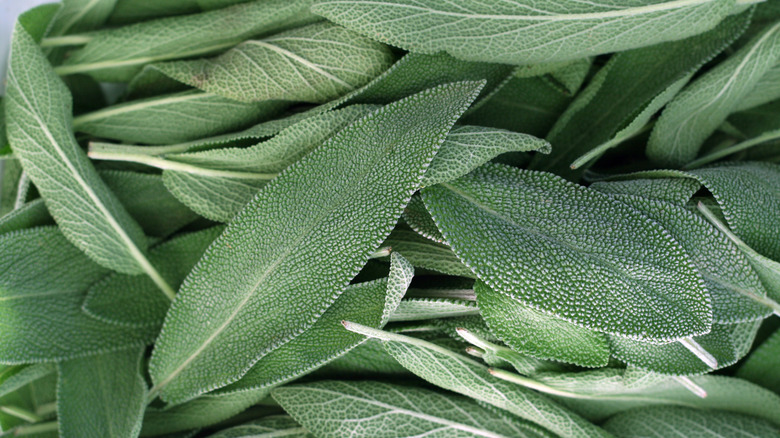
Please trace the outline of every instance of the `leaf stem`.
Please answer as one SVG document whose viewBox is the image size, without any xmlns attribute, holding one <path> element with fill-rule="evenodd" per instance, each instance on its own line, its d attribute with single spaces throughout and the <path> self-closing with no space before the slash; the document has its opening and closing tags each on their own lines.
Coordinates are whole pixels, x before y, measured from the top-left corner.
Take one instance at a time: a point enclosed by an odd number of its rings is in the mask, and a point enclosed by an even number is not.
<svg viewBox="0 0 780 438">
<path fill-rule="evenodd" d="M 26 172 L 23 171 L 19 179 L 15 201 L 14 206 L 14 210 L 21 208 L 25 204 L 30 184 L 30 179 Z"/>
<path fill-rule="evenodd" d="M 780 129 L 777 130 L 769 131 L 762 134 L 757 137 L 738 143 L 715 152 L 695 160 L 689 163 L 682 168 L 687 169 L 694 169 L 710 163 L 719 159 L 769 141 L 780 139 Z"/>
<path fill-rule="evenodd" d="M 0 412 L 10 415 L 29 422 L 34 423 L 42 421 L 41 417 L 31 412 L 21 408 L 14 406 L 0 406 Z"/>
<path fill-rule="evenodd" d="M 88 43 L 92 40 L 92 36 L 82 35 L 68 35 L 64 36 L 49 37 L 41 40 L 40 46 L 44 48 L 80 45 L 84 45 Z"/>
<path fill-rule="evenodd" d="M 710 368 L 715 369 L 718 367 L 717 359 L 697 342 L 692 338 L 682 338 L 677 341 L 692 353 Z"/>
<path fill-rule="evenodd" d="M 56 432 L 58 429 L 58 423 L 55 421 L 27 426 L 23 426 L 13 429 L 13 433 L 12 436 L 22 436 L 38 434 L 49 432 Z"/>
<path fill-rule="evenodd" d="M 679 383 L 694 394 L 701 398 L 707 398 L 707 392 L 703 388 L 692 381 L 689 377 L 685 376 L 673 376 L 673 379 Z"/>
<path fill-rule="evenodd" d="M 621 135 L 619 133 L 611 139 L 597 146 L 581 156 L 573 162 L 570 167 L 573 171 L 595 160 L 612 148 L 617 146 L 624 141 L 631 139 L 651 129 L 654 125 L 654 123 L 648 123 L 647 125 L 635 132 Z"/>
<path fill-rule="evenodd" d="M 104 152 L 92 150 L 88 152 L 88 157 L 98 160 L 105 160 L 129 162 L 133 162 L 147 165 L 165 170 L 170 170 L 184 172 L 208 177 L 227 178 L 236 178 L 260 180 L 270 180 L 278 175 L 274 173 L 257 173 L 217 170 L 204 168 L 190 164 L 182 163 L 148 155 L 138 154 L 130 154 L 115 152 Z"/>
</svg>

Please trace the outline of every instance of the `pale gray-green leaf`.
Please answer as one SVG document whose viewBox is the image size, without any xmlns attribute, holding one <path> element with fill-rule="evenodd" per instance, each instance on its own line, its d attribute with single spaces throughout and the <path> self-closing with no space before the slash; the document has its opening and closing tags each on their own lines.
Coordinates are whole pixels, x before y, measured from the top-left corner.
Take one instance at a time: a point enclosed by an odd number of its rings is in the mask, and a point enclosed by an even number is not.
<svg viewBox="0 0 780 438">
<path fill-rule="evenodd" d="M 58 365 L 57 411 L 60 436 L 66 438 L 101 438 L 106 437 L 129 438 L 137 437 L 140 431 L 145 404 L 146 383 L 141 373 L 141 357 L 144 349 L 137 348 L 65 361 Z"/>
<path fill-rule="evenodd" d="M 35 381 L 54 373 L 57 367 L 53 364 L 43 363 L 41 364 L 6 366 L 2 366 L 2 370 L 0 376 L 0 397 L 6 396 Z"/>
<path fill-rule="evenodd" d="M 741 111 L 759 106 L 773 101 L 780 98 L 780 66 L 776 65 L 763 75 L 755 86 L 740 102 L 734 111 Z"/>
<path fill-rule="evenodd" d="M 592 329 L 637 339 L 664 341 L 708 332 L 713 313 L 702 280 L 682 247 L 659 225 L 638 212 L 602 194 L 568 182 L 552 174 L 520 170 L 500 165 L 485 165 L 461 179 L 423 189 L 423 199 L 442 233 L 456 255 L 496 292 L 501 293 L 546 313 Z"/>
<path fill-rule="evenodd" d="M 155 65 L 159 71 L 177 80 L 205 91 L 244 102 L 252 102 L 272 99 L 321 103 L 334 99 L 368 83 L 392 64 L 393 56 L 387 47 L 343 28 L 329 23 L 317 23 L 257 40 L 249 40 L 215 58 L 189 61 L 179 61 Z"/>
<path fill-rule="evenodd" d="M 90 41 L 82 48 L 72 53 L 57 71 L 61 74 L 86 73 L 101 81 L 126 82 L 145 65 L 151 62 L 210 54 L 233 46 L 252 36 L 271 33 L 285 28 L 316 21 L 315 17 L 308 12 L 312 0 L 260 0 L 232 6 L 228 8 L 180 17 L 163 18 L 117 28 L 99 31 L 90 35 Z"/>
<path fill-rule="evenodd" d="M 91 258 L 102 265 L 121 272 L 140 273 L 148 263 L 142 255 L 146 245 L 142 230 L 128 214 L 102 181 L 76 141 L 71 130 L 71 96 L 26 30 L 17 22 L 12 41 L 10 67 L 8 73 L 8 87 L 5 105 L 8 118 L 8 136 L 15 154 L 20 160 L 25 170 L 45 200 L 49 211 L 61 227 L 63 234 Z"/>
<path fill-rule="evenodd" d="M 461 82 L 437 87 L 389 105 L 352 124 L 274 179 L 234 218 L 221 237 L 215 241 L 185 281 L 168 314 L 151 361 L 150 370 L 155 386 L 168 402 L 181 402 L 206 391 L 232 383 L 241 377 L 266 353 L 310 327 L 335 300 L 392 229 L 450 128 L 479 92 L 483 83 Z M 238 256 L 242 269 L 235 270 Z M 247 330 L 254 332 L 252 337 L 244 336 Z M 225 356 L 237 359 L 226 363 Z"/>
<path fill-rule="evenodd" d="M 736 376 L 749 381 L 780 394 L 780 375 L 777 371 L 780 366 L 780 330 L 776 330 L 772 335 L 755 349 L 737 371 Z"/>
<path fill-rule="evenodd" d="M 40 198 L 24 204 L 18 208 L 8 213 L 0 218 L 0 234 L 4 234 L 12 231 L 16 231 L 34 227 L 55 224 L 46 207 L 43 199 Z"/>
<path fill-rule="evenodd" d="M 94 282 L 106 275 L 109 271 L 92 262 L 65 239 L 55 227 L 41 227 L 29 230 L 13 232 L 0 236 L 0 245 L 3 249 L 4 257 L 0 259 L 0 295 L 0 312 L 5 323 L 0 328 L 0 363 L 22 363 L 59 361 L 141 345 L 152 341 L 156 335 L 155 330 L 124 329 L 100 322 L 82 313 L 81 306 L 88 288 Z"/>
<path fill-rule="evenodd" d="M 633 179 L 620 180 L 605 182 L 596 182 L 588 186 L 603 193 L 618 195 L 629 194 L 660 201 L 664 201 L 678 205 L 685 205 L 700 188 L 701 184 L 692 179 L 674 178 L 637 178 Z"/>
<path fill-rule="evenodd" d="M 480 311 L 477 307 L 475 301 L 439 298 L 409 298 L 401 301 L 397 309 L 391 317 L 391 321 L 409 321 L 455 317 L 478 315 Z"/>
<path fill-rule="evenodd" d="M 780 59 L 780 24 L 776 24 L 763 31 L 725 61 L 698 78 L 681 92 L 665 109 L 654 128 L 647 146 L 647 155 L 657 163 L 667 166 L 680 166 L 694 159 L 701 145 L 731 113 L 735 111 L 744 97 L 758 84 L 760 80 Z"/>
<path fill-rule="evenodd" d="M 475 290 L 482 317 L 495 335 L 517 352 L 540 359 L 560 361 L 586 367 L 599 367 L 607 365 L 610 355 L 607 338 L 603 333 L 599 333 L 537 310 L 506 295 L 494 291 L 483 282 L 478 280 L 475 284 Z"/>
<path fill-rule="evenodd" d="M 403 217 L 406 223 L 416 232 L 422 236 L 435 242 L 441 243 L 445 243 L 442 235 L 427 209 L 420 194 L 416 193 L 411 199 L 404 211 Z"/>
<path fill-rule="evenodd" d="M 118 0 L 63 0 L 61 8 L 54 17 L 48 29 L 47 36 L 56 36 L 90 30 L 103 25 L 111 13 L 117 1 Z"/>
<path fill-rule="evenodd" d="M 275 438 L 279 437 L 292 438 L 314 438 L 316 437 L 290 417 L 278 415 L 266 417 L 226 429 L 208 436 L 208 438 Z"/>
<path fill-rule="evenodd" d="M 421 436 L 438 437 L 538 437 L 539 435 L 513 427 L 506 419 L 482 407 L 473 400 L 427 389 L 370 381 L 324 381 L 276 388 L 272 393 L 273 398 L 294 418 L 318 437 L 417 437 Z"/>
<path fill-rule="evenodd" d="M 411 230 L 404 228 L 395 228 L 382 245 L 391 247 L 392 251 L 401 252 L 414 266 L 439 272 L 450 275 L 474 278 L 474 273 L 458 259 L 449 247 L 426 238 Z"/>
<path fill-rule="evenodd" d="M 677 0 L 669 1 L 639 0 L 620 5 L 605 1 L 585 3 L 571 0 L 540 4 L 530 1 L 491 3 L 482 2 L 454 3 L 444 0 L 396 0 L 389 2 L 361 0 L 318 0 L 312 8 L 313 12 L 344 26 L 392 45 L 401 47 L 412 52 L 429 53 L 446 52 L 458 58 L 473 61 L 530 64 L 571 60 L 593 55 L 624 50 L 687 37 L 710 29 L 734 10 L 734 2 L 727 0 Z"/>
</svg>

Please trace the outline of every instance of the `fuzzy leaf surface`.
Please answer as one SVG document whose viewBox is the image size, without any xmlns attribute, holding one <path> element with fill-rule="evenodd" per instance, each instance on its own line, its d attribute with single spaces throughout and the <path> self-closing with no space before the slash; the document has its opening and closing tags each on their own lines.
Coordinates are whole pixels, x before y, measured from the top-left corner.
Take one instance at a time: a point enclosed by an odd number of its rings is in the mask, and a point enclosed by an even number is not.
<svg viewBox="0 0 780 438">
<path fill-rule="evenodd" d="M 673 436 L 723 438 L 737 437 L 754 438 L 767 438 L 774 437 L 780 434 L 780 429 L 767 421 L 744 415 L 715 411 L 708 411 L 677 407 L 656 407 L 633 410 L 612 417 L 603 427 L 619 438 L 637 438 L 651 436 Z"/>
</svg>

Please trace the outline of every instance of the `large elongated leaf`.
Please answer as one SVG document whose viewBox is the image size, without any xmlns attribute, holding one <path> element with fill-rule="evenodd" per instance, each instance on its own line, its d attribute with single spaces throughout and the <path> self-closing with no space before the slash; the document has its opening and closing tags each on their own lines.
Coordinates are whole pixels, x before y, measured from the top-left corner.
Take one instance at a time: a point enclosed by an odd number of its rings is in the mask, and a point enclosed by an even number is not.
<svg viewBox="0 0 780 438">
<path fill-rule="evenodd" d="M 84 47 L 72 53 L 63 65 L 56 70 L 61 74 L 87 73 L 102 81 L 127 81 L 145 65 L 151 62 L 213 53 L 233 46 L 252 36 L 269 33 L 316 20 L 308 11 L 312 0 L 259 0 L 219 10 L 181 17 L 164 18 L 108 30 L 103 30 L 90 35 L 90 40 Z"/>
<path fill-rule="evenodd" d="M 749 416 L 718 411 L 708 411 L 678 407 L 655 407 L 634 410 L 619 414 L 612 418 L 605 424 L 604 428 L 619 438 L 637 438 L 651 436 L 672 436 L 725 438 L 742 436 L 746 437 L 767 438 L 778 436 L 780 429 L 776 426 L 766 421 Z"/>
<path fill-rule="evenodd" d="M 71 133 L 71 98 L 65 86 L 53 71 L 34 41 L 21 24 L 17 23 L 13 34 L 6 105 L 8 120 L 8 133 L 14 152 L 46 202 L 49 211 L 61 227 L 63 234 L 91 258 L 102 265 L 121 272 L 136 273 L 153 270 L 143 254 L 146 245 L 142 231 L 104 184 Z"/>
<path fill-rule="evenodd" d="M 306 384 L 281 387 L 274 390 L 271 395 L 289 413 L 305 427 L 317 436 L 384 437 L 406 437 L 419 436 L 444 437 L 542 437 L 533 429 L 526 429 L 522 423 L 513 424 L 505 418 L 481 406 L 475 401 L 465 397 L 450 395 L 427 389 L 396 385 L 373 381 L 324 381 Z"/>
<path fill-rule="evenodd" d="M 312 8 L 313 12 L 344 26 L 392 45 L 398 46 L 413 52 L 428 53 L 446 52 L 463 60 L 520 64 L 529 64 L 570 60 L 592 55 L 624 50 L 683 38 L 703 32 L 713 27 L 734 9 L 734 2 L 729 0 L 676 0 L 670 1 L 638 0 L 619 5 L 609 2 L 581 2 L 570 0 L 541 4 L 527 0 L 495 3 L 475 2 L 454 4 L 445 0 L 420 1 L 414 0 L 395 0 L 388 2 L 360 0 L 318 0 Z"/>
<path fill-rule="evenodd" d="M 122 103 L 76 117 L 73 121 L 74 130 L 96 136 L 131 142 L 158 144 L 178 143 L 240 129 L 276 114 L 287 105 L 279 101 L 270 101 L 255 103 L 244 103 L 212 94 L 198 91 L 187 91 L 178 93 Z"/>
<path fill-rule="evenodd" d="M 551 174 L 521 170 L 499 165 L 487 165 L 458 180 L 423 189 L 423 198 L 443 235 L 459 258 L 494 290 L 547 313 L 592 329 L 638 339 L 665 341 L 708 332 L 712 317 L 712 311 L 702 281 L 685 252 L 661 227 L 638 212 L 604 195 L 567 182 Z"/>
<path fill-rule="evenodd" d="M 541 426 L 561 436 L 574 437 L 605 437 L 609 436 L 606 432 L 575 414 L 536 392 L 509 383 L 492 376 L 484 365 L 432 343 L 409 337 L 385 332 L 347 323 L 346 325 L 349 330 L 382 340 L 388 352 L 406 368 L 418 376 L 435 385 L 467 396 L 500 408 Z"/>
<path fill-rule="evenodd" d="M 687 87 L 667 106 L 654 128 L 647 147 L 647 153 L 650 158 L 665 166 L 680 166 L 694 159 L 701 145 L 730 114 L 735 111 L 744 97 L 749 94 L 760 80 L 780 59 L 780 23 L 766 29 L 725 61 L 709 71 Z"/>
<path fill-rule="evenodd" d="M 755 349 L 737 371 L 737 376 L 780 394 L 780 376 L 776 371 L 780 365 L 780 331 L 776 331 L 771 336 Z"/>
<path fill-rule="evenodd" d="M 652 107 L 646 116 L 648 118 L 671 99 L 701 65 L 720 52 L 742 33 L 749 23 L 750 13 L 745 13 L 725 20 L 713 30 L 684 40 L 666 43 L 616 54 L 596 75 L 557 122 L 547 138 L 554 145 L 551 156 L 536 156 L 532 167 L 541 170 L 547 170 L 563 175 L 578 176 L 578 172 L 573 173 L 569 167 L 576 159 L 594 148 L 611 140 L 648 106 Z M 639 123 L 635 130 L 643 127 L 645 123 Z M 664 92 L 674 86 L 664 97 Z M 659 95 L 663 98 L 654 102 Z"/>
<path fill-rule="evenodd" d="M 141 373 L 140 363 L 143 350 L 138 348 L 77 359 L 59 364 L 59 372 L 57 398 L 58 402 L 57 412 L 61 436 L 78 438 L 129 437 L 138 436 L 145 405 L 146 383 Z"/>
<path fill-rule="evenodd" d="M 221 389 L 220 393 L 243 391 L 278 385 L 308 373 L 341 356 L 364 341 L 365 337 L 344 331 L 340 321 L 353 320 L 379 329 L 387 323 L 412 280 L 413 270 L 411 265 L 397 253 L 393 253 L 390 273 L 387 278 L 349 286 L 323 314 L 319 320 L 301 334 L 279 347 L 262 358 L 238 381 Z"/>
<path fill-rule="evenodd" d="M 329 101 L 367 83 L 391 65 L 393 58 L 387 47 L 343 28 L 329 23 L 319 23 L 285 32 L 260 40 L 250 40 L 213 59 L 181 61 L 156 65 L 159 71 L 177 80 L 215 94 L 245 102 L 259 101 L 273 99 L 320 103 Z"/>
<path fill-rule="evenodd" d="M 110 272 L 91 261 L 67 241 L 55 227 L 42 227 L 29 230 L 13 232 L 0 236 L 0 245 L 3 249 L 4 257 L 0 258 L 0 293 L 0 312 L 5 323 L 0 327 L 0 363 L 54 362 L 136 346 L 152 341 L 156 334 L 156 330 L 124 329 L 100 322 L 81 312 L 81 304 L 90 285 Z"/>
<path fill-rule="evenodd" d="M 394 103 L 354 123 L 290 168 L 268 185 L 238 214 L 185 281 L 168 314 L 150 364 L 150 371 L 157 390 L 169 402 L 180 402 L 211 389 L 235 382 L 264 355 L 312 325 L 333 302 L 398 220 L 409 197 L 419 186 L 423 173 L 452 125 L 476 96 L 481 83 L 463 82 L 438 87 Z M 246 330 L 252 330 L 253 336 L 245 337 Z M 226 362 L 225 356 L 237 359 Z"/>
<path fill-rule="evenodd" d="M 47 34 L 49 37 L 90 30 L 103 25 L 111 13 L 117 1 L 118 0 L 63 0 L 62 6 L 53 19 L 49 27 Z"/>
</svg>

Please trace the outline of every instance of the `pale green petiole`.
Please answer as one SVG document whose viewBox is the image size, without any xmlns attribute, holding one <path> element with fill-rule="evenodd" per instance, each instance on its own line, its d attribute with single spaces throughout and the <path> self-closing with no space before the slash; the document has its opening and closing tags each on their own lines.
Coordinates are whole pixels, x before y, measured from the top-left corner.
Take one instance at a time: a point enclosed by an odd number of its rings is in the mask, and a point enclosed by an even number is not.
<svg viewBox="0 0 780 438">
<path fill-rule="evenodd" d="M 682 338 L 677 341 L 682 345 L 709 367 L 714 369 L 718 367 L 717 359 L 697 342 L 692 338 Z"/>
<path fill-rule="evenodd" d="M 733 145 L 722 149 L 700 158 L 693 161 L 684 166 L 684 169 L 694 169 L 730 155 L 770 141 L 780 139 L 780 130 L 774 130 L 764 133 L 759 136 Z"/>
</svg>

